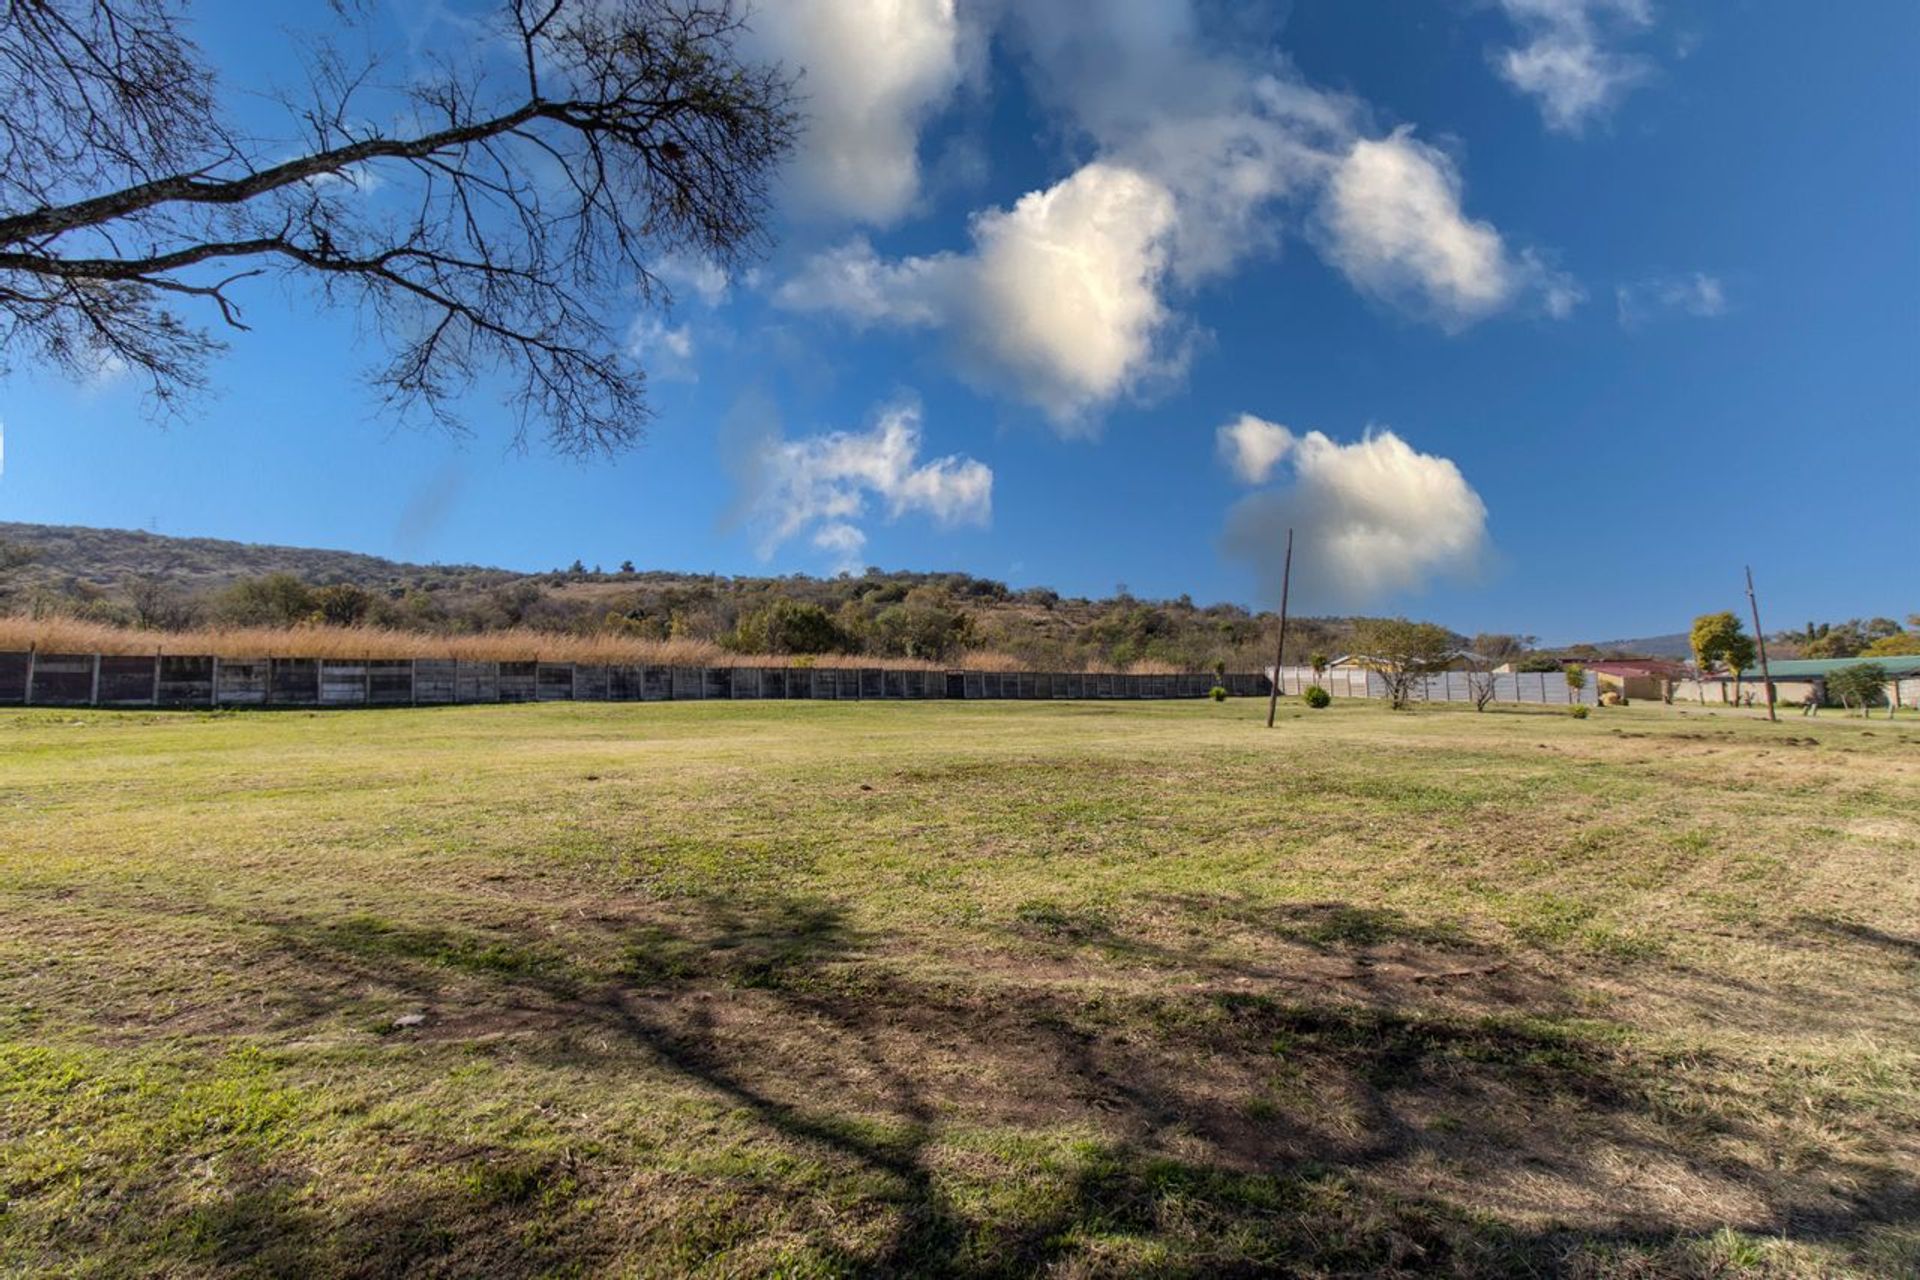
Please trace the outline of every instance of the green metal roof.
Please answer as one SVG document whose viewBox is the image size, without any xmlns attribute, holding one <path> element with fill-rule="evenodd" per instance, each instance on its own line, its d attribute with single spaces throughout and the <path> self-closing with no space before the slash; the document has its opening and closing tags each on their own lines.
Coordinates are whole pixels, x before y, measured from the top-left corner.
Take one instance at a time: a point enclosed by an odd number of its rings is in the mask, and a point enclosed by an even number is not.
<svg viewBox="0 0 1920 1280">
<path fill-rule="evenodd" d="M 1904 678 L 1920 676 L 1920 656 L 1901 656 L 1860 657 L 1841 659 L 1806 659 L 1772 660 L 1768 666 L 1773 680 L 1821 678 L 1841 669 L 1868 664 L 1877 664 L 1885 670 L 1890 678 Z M 1758 679 L 1759 667 L 1757 662 L 1742 672 L 1742 679 Z"/>
</svg>

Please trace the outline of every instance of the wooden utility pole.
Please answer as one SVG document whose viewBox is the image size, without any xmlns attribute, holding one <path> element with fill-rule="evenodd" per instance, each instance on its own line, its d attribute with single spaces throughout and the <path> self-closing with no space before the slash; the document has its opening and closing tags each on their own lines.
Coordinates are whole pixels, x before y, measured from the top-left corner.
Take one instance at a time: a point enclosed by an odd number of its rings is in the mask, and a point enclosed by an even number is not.
<svg viewBox="0 0 1920 1280">
<path fill-rule="evenodd" d="M 1278 695 L 1282 676 L 1290 584 L 1290 570 L 1293 539 L 1293 530 L 1289 527 L 1283 569 L 1283 587 L 1279 618 L 1279 632 L 1276 647 L 1276 659 L 1272 678 L 1270 682 L 1270 696 L 1267 727 L 1272 728 L 1275 722 Z"/>
<path fill-rule="evenodd" d="M 1764 634 L 1761 625 L 1750 566 L 1746 566 L 1747 591 L 1755 630 L 1758 653 L 1766 697 L 1769 720 L 1777 722 L 1774 688 L 1771 682 Z"/>
</svg>

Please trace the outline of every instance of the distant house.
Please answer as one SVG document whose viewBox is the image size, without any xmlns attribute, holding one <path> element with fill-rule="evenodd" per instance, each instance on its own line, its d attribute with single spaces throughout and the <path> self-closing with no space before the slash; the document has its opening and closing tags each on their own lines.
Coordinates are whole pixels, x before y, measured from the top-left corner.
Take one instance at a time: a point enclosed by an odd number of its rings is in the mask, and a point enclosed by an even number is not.
<svg viewBox="0 0 1920 1280">
<path fill-rule="evenodd" d="M 1393 665 L 1380 658 L 1362 654 L 1345 654 L 1331 660 L 1328 665 L 1330 670 L 1381 670 Z M 1474 665 L 1472 655 L 1464 653 L 1450 655 L 1445 665 L 1433 667 L 1433 671 L 1458 671 L 1471 669 Z"/>
<path fill-rule="evenodd" d="M 1652 700 L 1662 698 L 1666 690 L 1691 677 L 1691 670 L 1683 663 L 1665 659 L 1605 659 L 1577 663 L 1594 679 L 1597 691 L 1603 694 L 1610 690 L 1629 700 L 1638 699 Z"/>
<path fill-rule="evenodd" d="M 1811 694 L 1823 703 L 1827 702 L 1826 679 L 1837 670 L 1870 664 L 1879 665 L 1889 676 L 1884 698 L 1893 707 L 1914 706 L 1920 693 L 1920 655 L 1835 659 L 1788 659 L 1771 661 L 1768 666 L 1776 702 L 1801 703 Z M 1703 682 L 1708 699 L 1734 702 L 1734 679 L 1731 673 L 1720 673 L 1707 676 Z M 1751 693 L 1756 702 L 1766 699 L 1758 665 L 1741 672 L 1740 685 L 1743 693 Z"/>
</svg>

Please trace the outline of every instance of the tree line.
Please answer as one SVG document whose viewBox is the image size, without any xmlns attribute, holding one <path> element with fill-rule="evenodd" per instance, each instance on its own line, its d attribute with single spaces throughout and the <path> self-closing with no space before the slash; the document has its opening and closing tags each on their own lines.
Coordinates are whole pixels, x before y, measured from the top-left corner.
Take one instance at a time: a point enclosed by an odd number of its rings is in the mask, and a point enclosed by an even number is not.
<svg viewBox="0 0 1920 1280">
<path fill-rule="evenodd" d="M 968 651 L 995 651 L 1032 670 L 1146 666 L 1170 670 L 1258 670 L 1271 662 L 1275 617 L 1231 603 L 1200 604 L 1185 595 L 1168 600 L 1140 599 L 1122 585 L 1108 598 L 1071 597 L 1047 587 L 1018 588 L 969 574 L 868 571 L 839 577 L 736 577 L 631 571 L 598 572 L 580 565 L 527 576 L 479 569 L 413 568 L 380 581 L 320 580 L 285 571 L 241 575 L 218 583 L 186 581 L 157 568 L 121 573 L 111 582 L 18 574 L 32 559 L 30 549 L 15 545 L 0 572 L 0 612 L 67 618 L 170 633 L 201 627 L 367 627 L 455 637 L 519 628 L 575 636 L 611 634 L 638 640 L 703 640 L 740 653 L 873 655 L 943 661 Z M 1310 617 L 1291 620 L 1286 661 L 1301 665 L 1315 653 L 1338 656 L 1358 649 L 1366 618 Z M 1531 637 L 1469 638 L 1431 623 L 1424 624 L 1450 652 L 1478 642 L 1504 654 L 1527 656 Z"/>
</svg>

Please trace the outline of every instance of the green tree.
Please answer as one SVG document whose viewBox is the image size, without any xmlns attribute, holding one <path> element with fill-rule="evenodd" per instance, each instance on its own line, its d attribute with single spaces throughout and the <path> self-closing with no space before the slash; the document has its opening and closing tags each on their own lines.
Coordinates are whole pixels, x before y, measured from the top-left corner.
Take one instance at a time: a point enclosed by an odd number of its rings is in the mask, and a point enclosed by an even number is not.
<svg viewBox="0 0 1920 1280">
<path fill-rule="evenodd" d="M 930 588 L 914 588 L 902 602 L 883 609 L 873 619 L 872 636 L 881 652 L 937 662 L 951 656 L 971 643 L 973 635 L 971 619 L 965 612 L 954 607 L 944 592 Z"/>
<path fill-rule="evenodd" d="M 342 583 L 319 588 L 312 593 L 312 604 L 320 619 L 330 625 L 343 626 L 354 626 L 364 621 L 374 602 L 373 596 L 367 590 L 352 584 Z"/>
<path fill-rule="evenodd" d="M 1407 709 L 1420 680 L 1426 676 L 1446 669 L 1456 655 L 1456 638 L 1451 631 L 1434 623 L 1413 621 L 1403 618 L 1370 618 L 1356 621 L 1354 632 L 1356 648 L 1371 669 L 1380 675 L 1386 684 L 1391 706 L 1396 709 Z"/>
<path fill-rule="evenodd" d="M 1753 667 L 1757 658 L 1756 645 L 1752 637 L 1736 630 L 1735 634 L 1729 638 L 1722 652 L 1722 660 L 1732 674 L 1734 702 L 1738 704 L 1741 699 L 1741 678 L 1744 671 Z"/>
<path fill-rule="evenodd" d="M 1578 694 L 1587 687 L 1588 679 L 1586 670 L 1578 664 L 1569 664 L 1563 668 L 1563 676 L 1570 693 L 1570 701 L 1578 701 Z"/>
<path fill-rule="evenodd" d="M 821 654 L 838 651 L 845 647 L 842 632 L 826 609 L 820 605 L 781 598 L 743 617 L 736 628 L 731 643 L 741 651 L 780 654 Z"/>
<path fill-rule="evenodd" d="M 1826 687 L 1829 697 L 1837 699 L 1847 708 L 1859 707 L 1864 715 L 1871 706 L 1878 705 L 1884 697 L 1884 688 L 1889 678 L 1886 668 L 1877 663 L 1867 662 L 1841 668 L 1831 673 L 1826 679 Z"/>
<path fill-rule="evenodd" d="M 291 626 L 308 620 L 315 612 L 313 591 L 294 574 L 281 572 L 238 581 L 221 593 L 216 611 L 223 622 L 235 625 L 250 626 Z"/>
<path fill-rule="evenodd" d="M 1704 704 L 1704 677 L 1716 666 L 1731 659 L 1736 653 L 1744 658 L 1736 672 L 1752 662 L 1753 654 L 1751 638 L 1745 635 L 1739 619 L 1731 610 L 1697 616 L 1693 623 L 1689 638 L 1697 672 L 1702 678 L 1699 691 L 1700 699 Z M 1745 650 L 1736 648 L 1744 641 Z"/>
<path fill-rule="evenodd" d="M 1877 640 L 1863 651 L 1863 656 L 1880 657 L 1907 656 L 1920 656 L 1920 630 L 1906 630 Z"/>
<path fill-rule="evenodd" d="M 1822 624 L 1817 635 L 1803 647 L 1803 657 L 1823 659 L 1851 658 L 1861 653 L 1869 645 L 1869 640 L 1858 623 L 1851 620 L 1838 625 Z"/>
</svg>

